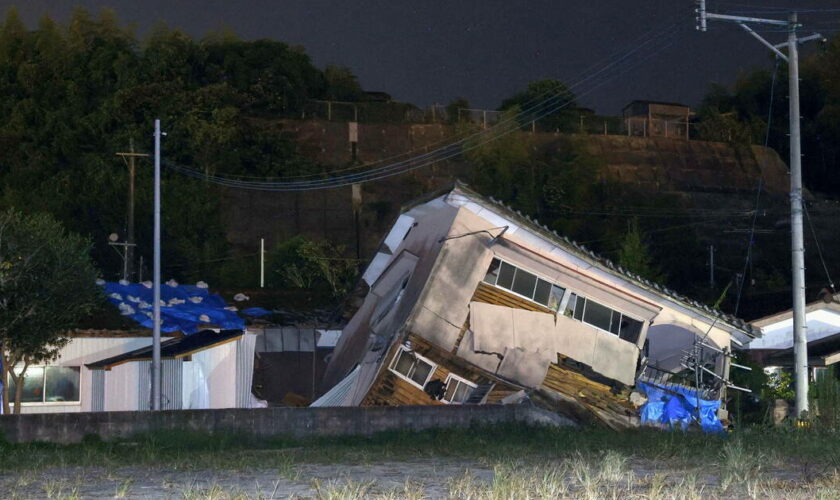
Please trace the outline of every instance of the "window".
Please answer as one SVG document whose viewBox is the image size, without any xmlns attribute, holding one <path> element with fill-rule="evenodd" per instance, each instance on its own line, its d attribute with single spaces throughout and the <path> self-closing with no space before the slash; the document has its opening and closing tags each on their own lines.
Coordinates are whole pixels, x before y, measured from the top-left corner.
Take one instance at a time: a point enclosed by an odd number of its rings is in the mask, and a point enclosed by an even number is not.
<svg viewBox="0 0 840 500">
<path fill-rule="evenodd" d="M 641 321 L 630 318 L 622 314 L 620 322 L 619 333 L 619 337 L 622 339 L 635 344 L 638 340 L 641 333 L 643 323 Z"/>
<path fill-rule="evenodd" d="M 586 299 L 583 317 L 583 322 L 591 325 L 606 331 L 610 331 L 611 321 L 613 311 L 607 307 L 593 301 Z"/>
<path fill-rule="evenodd" d="M 30 366 L 24 375 L 21 403 L 76 403 L 80 402 L 79 388 L 80 384 L 80 367 L 45 366 Z M 13 395 L 16 388 L 15 382 L 9 376 L 9 387 L 10 395 Z M 15 373 L 19 373 L 22 367 L 17 367 Z"/>
<path fill-rule="evenodd" d="M 401 346 L 396 355 L 391 365 L 390 370 L 419 388 L 423 389 L 434 371 L 437 365 L 402 346 Z"/>
<path fill-rule="evenodd" d="M 571 293 L 565 312 L 565 315 L 618 336 L 622 339 L 632 343 L 636 343 L 641 333 L 643 323 L 590 299 Z"/>
<path fill-rule="evenodd" d="M 571 317 L 580 321 L 582 321 L 585 302 L 585 298 L 581 297 L 574 293 L 571 293 L 565 311 L 565 315 Z"/>
<path fill-rule="evenodd" d="M 497 258 L 493 258 L 484 279 L 484 282 L 510 291 L 518 295 L 557 311 L 562 300 L 565 289 L 549 282 L 529 272 L 502 261 Z"/>
<path fill-rule="evenodd" d="M 451 404 L 461 404 L 466 402 L 472 392 L 477 386 L 473 383 L 466 380 L 456 375 L 450 373 L 445 381 L 446 387 L 446 391 L 442 401 Z"/>
<path fill-rule="evenodd" d="M 526 297 L 529 297 L 533 299 L 536 287 L 537 277 L 534 275 L 520 269 L 517 269 L 515 275 L 512 287 L 512 291 Z"/>
<path fill-rule="evenodd" d="M 552 310 L 559 311 L 566 294 L 566 289 L 549 282 L 530 273 L 494 257 L 484 278 L 484 282 L 507 290 L 547 307 Z M 564 311 L 565 315 L 615 335 L 622 339 L 636 344 L 641 333 L 643 323 L 609 307 L 573 293 L 569 293 Z"/>
</svg>

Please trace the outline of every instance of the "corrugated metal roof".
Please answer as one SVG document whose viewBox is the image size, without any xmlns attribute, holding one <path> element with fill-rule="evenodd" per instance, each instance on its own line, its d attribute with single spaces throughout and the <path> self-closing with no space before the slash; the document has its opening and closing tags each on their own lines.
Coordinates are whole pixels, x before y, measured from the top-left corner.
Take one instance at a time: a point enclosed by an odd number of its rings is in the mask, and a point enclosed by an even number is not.
<svg viewBox="0 0 840 500">
<path fill-rule="evenodd" d="M 237 340 L 245 333 L 241 330 L 223 330 L 219 332 L 211 330 L 205 330 L 194 334 L 165 341 L 161 345 L 161 359 L 173 359 L 185 357 L 191 354 L 205 350 L 221 344 Z M 127 362 L 152 360 L 152 346 L 148 346 L 92 363 L 86 364 L 89 369 L 94 370 L 102 369 L 109 370 L 113 367 Z"/>
<path fill-rule="evenodd" d="M 331 389 L 310 405 L 310 407 L 325 407 L 348 406 L 347 398 L 357 379 L 361 368 L 357 365 L 349 374 Z"/>
</svg>

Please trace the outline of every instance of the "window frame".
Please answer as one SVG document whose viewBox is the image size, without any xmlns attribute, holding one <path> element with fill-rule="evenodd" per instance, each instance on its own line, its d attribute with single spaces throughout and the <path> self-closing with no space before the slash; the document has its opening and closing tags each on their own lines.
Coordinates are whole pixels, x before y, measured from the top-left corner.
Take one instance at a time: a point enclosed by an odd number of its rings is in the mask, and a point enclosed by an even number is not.
<svg viewBox="0 0 840 500">
<path fill-rule="evenodd" d="M 536 289 L 541 279 L 546 282 L 551 286 L 555 286 L 564 290 L 563 297 L 560 304 L 563 304 L 570 291 L 567 287 L 559 285 L 556 282 L 528 269 L 505 260 L 498 256 L 494 255 L 491 260 L 492 265 L 492 259 L 497 259 L 500 263 L 496 276 L 496 280 L 493 284 L 486 281 L 487 271 L 480 282 L 502 290 L 551 310 L 548 305 L 537 301 L 532 297 L 525 296 L 509 288 L 504 287 L 497 284 L 502 264 L 506 264 L 514 268 L 515 270 L 511 280 L 511 288 L 516 278 L 516 270 L 521 270 L 535 276 L 536 280 L 532 294 L 536 294 Z M 550 298 L 551 289 L 549 289 L 549 300 Z M 559 311 L 560 307 L 558 309 L 555 313 Z"/>
<path fill-rule="evenodd" d="M 475 389 L 479 386 L 477 384 L 466 379 L 465 378 L 450 372 L 447 376 L 444 383 L 448 391 L 449 384 L 452 379 L 456 379 L 460 385 L 462 383 L 469 386 Z M 450 401 L 445 398 L 445 392 L 444 397 L 439 400 L 447 404 L 454 404 L 458 405 L 465 404 L 462 402 L 454 401 Z"/>
<path fill-rule="evenodd" d="M 567 317 L 603 332 L 608 333 L 625 341 L 632 344 L 637 345 L 638 339 L 644 329 L 645 321 L 634 317 L 617 308 L 604 304 L 601 302 L 573 292 L 576 296 L 575 309 L 572 313 L 572 315 Z M 618 332 L 613 332 L 600 327 L 584 320 L 586 316 L 586 305 L 591 301 L 615 313 L 619 314 L 619 328 Z M 641 324 L 639 334 L 635 343 L 621 337 L 620 322 L 625 317 Z M 581 300 L 583 300 L 583 306 L 580 319 L 575 318 L 577 308 Z M 611 328 L 612 326 L 612 316 L 611 318 Z"/>
<path fill-rule="evenodd" d="M 531 274 L 553 286 L 557 286 L 565 291 L 557 309 L 553 311 L 555 315 L 563 315 L 573 320 L 614 336 L 633 345 L 638 345 L 638 340 L 641 336 L 646 322 L 626 313 L 622 310 L 580 294 L 565 286 L 559 284 L 552 280 L 547 279 L 542 275 L 507 261 L 495 254 L 492 258 L 500 262 L 496 276 L 496 283 L 503 263 Z M 608 329 L 604 329 L 583 320 L 586 313 L 586 305 L 590 300 L 620 315 L 619 322 L 622 316 L 642 324 L 636 342 L 632 342 L 621 337 L 620 326 L 618 332 L 613 332 Z M 502 290 L 551 310 L 549 306 L 509 289 L 495 283 L 490 283 L 485 280 L 488 273 L 485 273 L 485 277 L 480 281 L 485 284 Z M 570 316 L 565 313 L 573 294 L 576 298 L 575 308 Z M 575 318 L 577 306 L 581 306 L 581 319 Z M 516 277 L 515 271 L 511 283 L 512 287 Z"/>
<path fill-rule="evenodd" d="M 75 401 L 53 401 L 27 402 L 22 402 L 21 407 L 66 406 L 80 406 L 83 398 L 83 387 L 82 367 L 79 365 L 32 365 L 27 367 L 27 371 L 33 368 L 44 368 L 44 373 L 42 387 L 42 398 L 46 398 L 47 368 L 78 368 L 79 380 L 78 389 L 79 395 L 79 399 Z M 11 391 L 11 387 L 9 384 L 11 381 L 11 374 L 8 380 L 4 381 L 10 389 L 10 406 L 15 406 L 14 395 Z"/>
<path fill-rule="evenodd" d="M 433 376 L 438 366 L 437 364 L 414 351 L 410 350 L 403 345 L 400 345 L 392 360 L 388 366 L 388 370 L 407 382 L 421 390 L 423 390 Z M 410 377 L 399 372 L 394 368 L 398 360 L 404 351 L 415 357 L 415 360 L 420 360 L 431 366 L 431 369 L 426 377 L 422 386 L 410 378 Z"/>
</svg>

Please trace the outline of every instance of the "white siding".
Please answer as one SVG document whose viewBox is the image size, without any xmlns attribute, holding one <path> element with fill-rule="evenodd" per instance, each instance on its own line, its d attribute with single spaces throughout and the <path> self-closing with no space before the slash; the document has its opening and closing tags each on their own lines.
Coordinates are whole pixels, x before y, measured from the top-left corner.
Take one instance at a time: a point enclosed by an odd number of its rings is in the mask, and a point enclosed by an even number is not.
<svg viewBox="0 0 840 500">
<path fill-rule="evenodd" d="M 117 338 L 74 338 L 61 351 L 58 359 L 48 364 L 50 366 L 80 367 L 80 403 L 44 404 L 25 404 L 22 409 L 22 413 L 36 413 L 85 412 L 92 411 L 93 385 L 91 370 L 87 369 L 84 365 L 114 356 L 150 345 L 152 339 L 147 337 Z M 106 401 L 109 395 L 106 388 Z M 106 410 L 110 408 L 106 402 Z"/>
<path fill-rule="evenodd" d="M 236 408 L 236 359 L 237 341 L 228 343 L 193 354 L 191 362 L 194 366 L 184 375 L 202 373 L 204 382 L 200 380 L 187 381 L 185 376 L 185 383 L 184 398 L 198 398 L 197 401 L 202 401 L 206 399 L 207 404 L 206 408 Z M 206 398 L 199 393 L 194 393 L 197 390 L 206 392 Z"/>
</svg>

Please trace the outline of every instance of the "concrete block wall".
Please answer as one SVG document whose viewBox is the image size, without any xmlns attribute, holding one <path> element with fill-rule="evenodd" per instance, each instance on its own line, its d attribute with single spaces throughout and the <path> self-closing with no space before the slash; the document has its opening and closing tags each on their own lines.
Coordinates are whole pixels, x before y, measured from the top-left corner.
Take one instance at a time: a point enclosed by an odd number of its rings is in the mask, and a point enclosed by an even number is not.
<svg viewBox="0 0 840 500">
<path fill-rule="evenodd" d="M 96 435 L 107 441 L 160 430 L 181 430 L 213 433 L 226 432 L 239 432 L 260 436 L 285 436 L 296 438 L 327 436 L 369 435 L 388 430 L 410 430 L 417 431 L 435 428 L 463 428 L 478 424 L 516 423 L 554 426 L 575 425 L 572 421 L 543 409 L 528 406 L 506 405 L 454 405 L 448 406 L 289 408 L 198 410 L 180 410 L 149 412 L 108 412 L 10 415 L 0 416 L 0 433 L 6 440 L 16 443 L 32 442 L 79 443 L 86 435 Z"/>
</svg>

